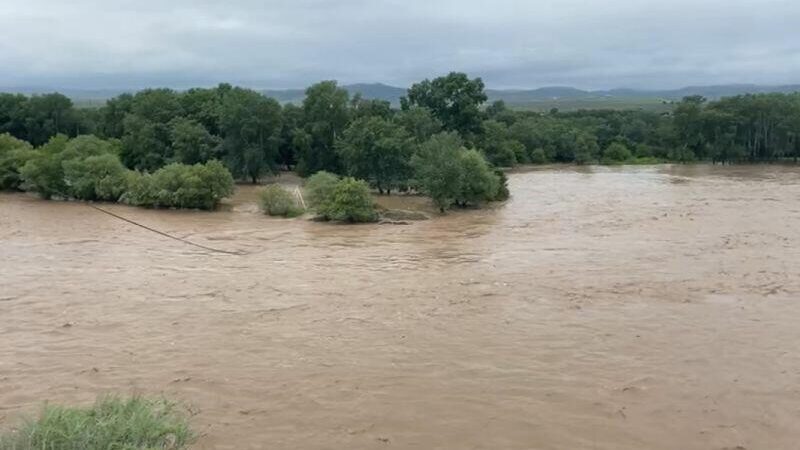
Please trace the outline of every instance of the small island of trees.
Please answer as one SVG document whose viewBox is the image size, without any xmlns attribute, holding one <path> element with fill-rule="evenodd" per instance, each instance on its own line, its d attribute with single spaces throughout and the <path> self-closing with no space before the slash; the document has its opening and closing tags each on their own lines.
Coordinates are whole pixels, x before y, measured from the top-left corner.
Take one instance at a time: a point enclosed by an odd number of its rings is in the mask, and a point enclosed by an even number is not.
<svg viewBox="0 0 800 450">
<path fill-rule="evenodd" d="M 186 90 L 149 89 L 112 98 L 101 108 L 76 108 L 70 99 L 58 93 L 30 97 L 18 94 L 0 94 L 0 185 L 1 189 L 34 191 L 45 198 L 114 201 L 140 206 L 211 209 L 233 192 L 234 180 L 255 182 L 285 169 L 309 178 L 310 207 L 325 219 L 355 222 L 375 220 L 369 197 L 370 188 L 382 194 L 411 191 L 429 196 L 440 211 L 501 200 L 509 196 L 501 168 L 524 164 L 566 163 L 585 164 L 629 164 L 706 161 L 721 163 L 796 161 L 800 155 L 800 93 L 745 95 L 709 102 L 701 97 L 686 97 L 670 113 L 600 110 L 543 113 L 513 110 L 500 101 L 488 105 L 482 80 L 456 72 L 412 85 L 396 109 L 387 101 L 351 96 L 334 81 L 323 81 L 308 88 L 302 105 L 282 104 L 253 90 L 226 84 Z M 261 204 L 268 214 L 292 216 L 302 213 L 291 195 L 273 189 L 263 194 Z"/>
</svg>

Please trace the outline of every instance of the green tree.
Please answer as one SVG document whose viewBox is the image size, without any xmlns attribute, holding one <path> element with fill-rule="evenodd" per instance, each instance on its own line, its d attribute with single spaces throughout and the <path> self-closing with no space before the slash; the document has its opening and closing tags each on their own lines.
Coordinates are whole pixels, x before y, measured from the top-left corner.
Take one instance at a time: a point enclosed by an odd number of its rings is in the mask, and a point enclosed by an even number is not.
<svg viewBox="0 0 800 450">
<path fill-rule="evenodd" d="M 23 94 L 0 93 L 0 133 L 8 133 L 17 138 L 28 138 L 25 126 L 25 117 L 27 113 L 27 108 L 28 98 Z"/>
<path fill-rule="evenodd" d="M 284 166 L 287 170 L 291 170 L 297 163 L 300 154 L 306 154 L 311 144 L 311 138 L 303 129 L 303 109 L 293 104 L 289 103 L 283 107 L 282 118 L 282 125 L 280 137 L 279 153 L 278 157 L 280 164 Z"/>
<path fill-rule="evenodd" d="M 68 159 L 63 162 L 64 180 L 67 187 L 67 196 L 82 200 L 94 200 L 117 201 L 126 190 L 127 170 L 114 153 L 104 153 L 83 158 Z"/>
<path fill-rule="evenodd" d="M 174 118 L 183 115 L 183 109 L 179 99 L 179 94 L 170 89 L 162 88 L 157 89 L 147 89 L 140 91 L 134 95 L 131 101 L 131 113 L 136 115 L 148 121 L 156 123 L 167 123 Z"/>
<path fill-rule="evenodd" d="M 203 163 L 211 159 L 216 159 L 220 151 L 221 142 L 217 137 L 210 134 L 206 128 L 194 120 L 183 117 L 177 117 L 169 123 L 170 129 L 171 151 L 176 161 L 186 164 L 190 164 Z"/>
<path fill-rule="evenodd" d="M 218 86 L 210 89 L 200 88 L 193 88 L 180 95 L 179 100 L 180 105 L 185 117 L 203 126 L 210 134 L 219 136 L 220 132 L 220 120 L 222 97 L 233 88 L 229 85 L 223 83 Z"/>
<path fill-rule="evenodd" d="M 520 143 L 517 141 L 510 139 L 508 128 L 505 123 L 494 120 L 487 120 L 482 123 L 483 130 L 480 141 L 480 146 L 489 161 L 493 164 L 500 167 L 510 167 L 518 164 L 517 155 Z"/>
<path fill-rule="evenodd" d="M 372 222 L 377 220 L 377 216 L 367 183 L 361 180 L 357 180 L 351 177 L 345 177 L 337 182 L 331 195 L 319 206 L 318 211 L 321 216 L 329 220 L 352 223 L 363 222 Z"/>
<path fill-rule="evenodd" d="M 377 116 L 367 116 L 354 120 L 342 134 L 336 145 L 338 154 L 348 174 L 366 180 L 378 189 L 380 193 L 387 192 L 402 185 L 406 185 L 411 174 L 410 160 L 414 150 L 414 145 L 411 137 L 403 128 L 390 121 Z"/>
<path fill-rule="evenodd" d="M 537 148 L 532 151 L 530 157 L 530 162 L 533 164 L 545 164 L 549 161 L 545 150 L 541 148 Z"/>
<path fill-rule="evenodd" d="M 583 133 L 577 136 L 575 144 L 574 159 L 577 164 L 586 164 L 597 160 L 599 156 L 599 146 L 596 137 L 591 134 Z"/>
<path fill-rule="evenodd" d="M 27 135 L 27 141 L 34 145 L 41 145 L 54 135 L 61 133 L 74 135 L 76 131 L 75 124 L 76 124 L 72 101 L 64 95 L 57 93 L 31 96 L 26 104 L 24 121 Z"/>
<path fill-rule="evenodd" d="M 673 121 L 680 144 L 681 148 L 673 152 L 673 156 L 677 159 L 683 162 L 695 159 L 695 157 L 703 157 L 705 153 L 704 149 L 705 145 L 702 116 L 703 112 L 703 106 L 707 99 L 700 96 L 690 96 L 683 99 L 674 110 L 673 115 Z"/>
<path fill-rule="evenodd" d="M 458 155 L 461 173 L 460 190 L 455 202 L 460 206 L 477 205 L 483 202 L 492 201 L 498 198 L 500 186 L 500 181 L 483 156 L 477 150 L 471 149 L 462 152 Z"/>
<path fill-rule="evenodd" d="M 272 170 L 276 163 L 280 143 L 281 123 L 281 107 L 274 99 L 268 98 L 252 90 L 234 87 L 230 92 L 226 93 L 221 104 L 220 125 L 223 139 L 224 159 L 233 176 L 239 178 L 249 178 L 254 184 L 264 174 Z"/>
<path fill-rule="evenodd" d="M 416 180 L 421 191 L 430 197 L 442 213 L 460 197 L 462 191 L 463 173 L 460 155 L 463 150 L 463 142 L 456 132 L 437 134 L 421 145 L 420 149 L 412 159 Z"/>
<path fill-rule="evenodd" d="M 100 117 L 98 126 L 100 134 L 104 137 L 109 138 L 122 138 L 125 132 L 124 123 L 126 116 L 132 112 L 133 98 L 132 94 L 125 93 L 108 100 L 105 105 L 100 111 Z"/>
<path fill-rule="evenodd" d="M 57 135 L 36 151 L 21 169 L 20 174 L 27 189 L 37 192 L 44 198 L 58 197 L 65 198 L 100 199 L 94 193 L 94 188 L 102 183 L 104 189 L 109 183 L 120 182 L 119 178 L 103 181 L 104 177 L 118 175 L 117 167 L 112 167 L 108 158 L 93 159 L 86 165 L 83 161 L 93 157 L 109 155 L 116 160 L 119 149 L 118 141 L 108 141 L 89 135 L 80 136 L 70 140 L 65 136 Z M 91 186 L 91 193 L 87 186 Z"/>
<path fill-rule="evenodd" d="M 427 140 L 432 136 L 442 131 L 442 123 L 432 115 L 430 109 L 423 107 L 413 107 L 400 111 L 394 116 L 394 120 L 408 131 L 418 144 Z"/>
<path fill-rule="evenodd" d="M 457 131 L 465 138 L 470 138 L 475 134 L 480 133 L 481 119 L 480 107 L 487 99 L 484 89 L 484 83 L 480 78 L 470 79 L 465 73 L 452 72 L 445 76 L 439 77 L 432 80 L 427 79 L 413 85 L 408 91 L 407 96 L 401 99 L 402 108 L 406 110 L 413 106 L 419 106 L 429 108 L 435 117 L 442 122 L 446 130 Z"/>
<path fill-rule="evenodd" d="M 360 93 L 356 93 L 350 101 L 351 107 L 351 119 L 356 119 L 364 117 L 377 117 L 388 120 L 393 116 L 394 112 L 389 101 L 377 99 L 363 99 Z"/>
<path fill-rule="evenodd" d="M 134 173 L 128 180 L 127 191 L 121 200 L 134 206 L 156 207 L 186 208 L 211 210 L 216 207 L 221 199 L 233 195 L 234 181 L 232 175 L 224 165 L 218 161 L 213 160 L 204 164 L 186 165 L 178 163 L 172 163 L 161 168 L 152 173 Z"/>
<path fill-rule="evenodd" d="M 304 191 L 306 195 L 306 204 L 312 209 L 318 210 L 322 205 L 330 202 L 330 199 L 340 178 L 334 174 L 324 171 L 320 171 L 309 177 L 306 182 L 304 187 Z"/>
<path fill-rule="evenodd" d="M 153 171 L 163 166 L 173 159 L 172 148 L 170 144 L 170 126 L 166 123 L 154 122 L 135 114 L 128 114 L 123 121 L 124 134 L 122 138 L 121 160 L 128 168 L 147 171 Z"/>
<path fill-rule="evenodd" d="M 624 162 L 631 159 L 632 155 L 630 151 L 623 143 L 615 142 L 608 146 L 603 153 L 603 161 L 608 164 Z"/>
<path fill-rule="evenodd" d="M 306 175 L 322 170 L 337 172 L 340 167 L 334 145 L 338 136 L 342 133 L 349 121 L 348 92 L 344 89 L 338 87 L 336 81 L 324 81 L 313 85 L 306 90 L 306 96 L 303 102 L 305 129 L 312 139 L 311 145 L 307 154 L 301 155 L 302 161 L 299 165 Z"/>
<path fill-rule="evenodd" d="M 4 133 L 0 135 L 0 190 L 19 189 L 22 182 L 20 171 L 22 167 L 33 155 L 33 151 L 30 144 L 14 137 L 7 133 Z"/>
</svg>

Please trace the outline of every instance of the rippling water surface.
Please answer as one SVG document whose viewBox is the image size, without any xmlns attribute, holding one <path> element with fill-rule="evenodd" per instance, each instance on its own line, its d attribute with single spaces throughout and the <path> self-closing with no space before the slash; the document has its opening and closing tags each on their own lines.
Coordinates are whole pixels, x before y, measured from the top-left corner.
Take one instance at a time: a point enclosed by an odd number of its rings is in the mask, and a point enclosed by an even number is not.
<svg viewBox="0 0 800 450">
<path fill-rule="evenodd" d="M 783 167 L 660 166 L 629 168 L 549 168 L 510 175 L 511 201 L 490 209 L 458 212 L 408 225 L 337 226 L 306 221 L 271 219 L 257 214 L 252 189 L 242 187 L 229 211 L 214 213 L 146 210 L 104 204 L 110 211 L 193 242 L 242 254 L 213 253 L 159 236 L 77 203 L 46 202 L 22 194 L 0 194 L 0 427 L 36 410 L 42 401 L 85 402 L 104 392 L 163 394 L 188 404 L 200 435 L 196 449 L 371 449 L 378 448 L 461 449 L 797 449 L 800 432 L 800 169 Z"/>
</svg>

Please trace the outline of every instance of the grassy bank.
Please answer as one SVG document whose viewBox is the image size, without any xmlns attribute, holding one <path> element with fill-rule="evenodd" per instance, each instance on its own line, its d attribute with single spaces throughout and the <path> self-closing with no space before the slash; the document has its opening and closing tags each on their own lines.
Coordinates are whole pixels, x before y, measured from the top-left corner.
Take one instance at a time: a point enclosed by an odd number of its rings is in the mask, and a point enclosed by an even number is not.
<svg viewBox="0 0 800 450">
<path fill-rule="evenodd" d="M 0 450 L 140 450 L 161 449 L 178 450 L 186 448 L 194 437 L 185 418 L 173 404 L 165 400 L 153 400 L 140 397 L 123 398 L 115 397 L 103 397 L 90 407 L 71 407 L 46 404 L 36 419 L 23 422 L 18 428 L 0 433 Z"/>
</svg>

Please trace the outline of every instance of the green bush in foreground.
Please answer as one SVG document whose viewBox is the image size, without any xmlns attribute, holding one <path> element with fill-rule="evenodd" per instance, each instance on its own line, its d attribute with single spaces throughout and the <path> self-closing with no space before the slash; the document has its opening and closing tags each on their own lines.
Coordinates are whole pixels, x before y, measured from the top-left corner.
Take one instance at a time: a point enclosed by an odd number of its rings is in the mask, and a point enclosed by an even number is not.
<svg viewBox="0 0 800 450">
<path fill-rule="evenodd" d="M 37 419 L 26 422 L 17 430 L 0 433 L 0 450 L 146 450 L 163 449 L 178 450 L 186 448 L 193 438 L 185 417 L 177 411 L 175 405 L 164 400 L 153 400 L 137 397 L 126 399 L 115 397 L 100 398 L 92 407 L 68 407 L 53 405 L 46 405 Z"/>
<path fill-rule="evenodd" d="M 233 193 L 234 181 L 229 171 L 219 161 L 213 160 L 203 164 L 187 165 L 176 163 L 165 166 L 151 174 L 134 173 L 128 176 L 127 191 L 123 197 L 123 201 L 132 205 L 150 207 L 192 208 L 209 210 L 214 209 L 222 198 L 229 196 Z"/>
<path fill-rule="evenodd" d="M 321 205 L 317 210 L 321 217 L 330 220 L 353 223 L 362 222 L 371 222 L 376 221 L 378 217 L 374 207 L 374 203 L 367 183 L 350 177 L 346 177 L 338 181 L 332 194 L 328 200 Z"/>
<path fill-rule="evenodd" d="M 295 217 L 301 215 L 304 211 L 297 201 L 295 195 L 275 183 L 266 187 L 260 194 L 260 207 L 265 214 L 272 216 Z"/>
</svg>

